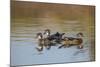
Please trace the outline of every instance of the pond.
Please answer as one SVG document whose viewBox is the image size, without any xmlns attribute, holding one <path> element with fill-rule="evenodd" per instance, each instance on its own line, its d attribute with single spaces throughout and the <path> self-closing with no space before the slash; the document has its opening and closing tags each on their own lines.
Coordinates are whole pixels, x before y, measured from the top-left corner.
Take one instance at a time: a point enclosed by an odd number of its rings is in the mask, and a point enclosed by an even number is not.
<svg viewBox="0 0 100 67">
<path fill-rule="evenodd" d="M 78 62 L 89 61 L 91 60 L 91 56 L 90 52 L 91 54 L 90 48 L 91 42 L 90 44 L 88 33 L 89 35 L 88 28 L 88 24 L 85 24 L 88 22 L 76 20 L 61 20 L 50 18 L 31 18 L 25 19 L 25 18 L 23 19 L 12 19 L 11 22 L 11 64 L 12 66 L 23 65 L 33 65 L 44 64 L 59 63 L 63 63 Z M 35 39 L 36 33 L 41 32 L 43 33 L 45 29 L 49 29 L 51 30 L 51 34 L 53 34 L 57 32 L 66 33 L 65 36 L 74 37 L 75 37 L 78 32 L 82 32 L 84 35 L 83 39 L 84 43 L 83 42 L 84 48 L 82 49 L 77 49 L 77 47 L 76 46 L 72 46 L 68 48 L 64 48 L 58 49 L 59 45 L 61 44 L 58 44 L 58 46 L 52 46 L 50 50 L 45 49 L 41 52 L 39 52 L 35 49 L 38 45 L 36 37 Z"/>
</svg>

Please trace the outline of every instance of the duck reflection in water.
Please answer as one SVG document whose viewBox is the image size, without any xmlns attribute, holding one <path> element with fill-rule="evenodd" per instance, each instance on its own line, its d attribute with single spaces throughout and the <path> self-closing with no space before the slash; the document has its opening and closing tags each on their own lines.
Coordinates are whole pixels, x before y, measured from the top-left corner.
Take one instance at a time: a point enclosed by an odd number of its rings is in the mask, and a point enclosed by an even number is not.
<svg viewBox="0 0 100 67">
<path fill-rule="evenodd" d="M 83 38 L 83 33 L 79 33 L 75 36 L 77 36 L 77 38 L 71 37 L 65 37 L 64 35 L 64 37 L 62 36 L 66 33 L 62 33 L 56 32 L 55 34 L 51 34 L 51 33 L 50 29 L 46 29 L 46 31 L 45 29 L 43 34 L 41 33 L 37 33 L 38 45 L 38 47 L 36 49 L 39 51 L 43 51 L 43 49 L 44 47 L 49 50 L 51 47 L 52 46 L 57 46 L 59 43 L 60 45 L 58 48 L 66 47 L 64 48 L 75 45 L 79 48 L 81 48 L 79 49 L 83 48 L 83 44 L 82 46 L 83 41 L 82 36 Z"/>
<path fill-rule="evenodd" d="M 38 47 L 35 48 L 39 51 L 43 51 L 43 49 L 44 47 L 49 50 L 51 47 L 52 46 L 56 46 L 58 42 L 59 43 L 60 43 L 62 39 L 62 36 L 66 33 L 62 33 L 56 32 L 56 33 L 51 35 L 51 33 L 50 29 L 46 29 L 46 31 L 45 29 L 43 34 L 41 33 L 37 33 L 36 37 L 38 40 Z"/>
<path fill-rule="evenodd" d="M 77 38 L 69 37 L 64 37 L 63 41 L 62 39 L 62 45 L 58 48 L 66 47 L 64 48 L 75 45 L 78 47 L 76 48 L 82 49 L 83 47 L 82 42 L 83 44 L 83 38 L 82 40 L 83 34 L 84 33 L 79 33 L 75 35 L 77 36 Z"/>
</svg>

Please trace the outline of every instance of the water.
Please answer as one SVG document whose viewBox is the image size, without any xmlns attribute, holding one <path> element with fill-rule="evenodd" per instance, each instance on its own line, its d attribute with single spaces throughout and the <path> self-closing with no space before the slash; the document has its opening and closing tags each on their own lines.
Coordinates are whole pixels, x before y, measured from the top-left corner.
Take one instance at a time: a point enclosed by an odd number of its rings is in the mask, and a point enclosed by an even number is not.
<svg viewBox="0 0 100 67">
<path fill-rule="evenodd" d="M 12 66 L 21 65 L 30 65 L 43 64 L 60 63 L 67 63 L 72 62 L 89 61 L 91 60 L 90 55 L 91 57 L 90 45 L 91 43 L 89 42 L 88 33 L 89 35 L 88 28 L 88 24 L 85 23 L 88 23 L 83 21 L 83 22 L 76 20 L 71 21 L 69 20 L 61 20 L 46 18 L 33 18 L 29 19 L 12 19 L 11 28 L 11 64 Z M 44 33 L 42 32 L 46 29 L 50 29 L 52 34 L 57 32 L 58 31 L 63 33 L 63 32 L 67 34 L 65 36 L 75 37 L 78 32 L 83 32 L 84 34 L 84 39 L 83 37 L 84 42 L 84 44 L 83 42 L 84 48 L 82 49 L 78 49 L 76 48 L 78 47 L 74 46 L 67 48 L 58 49 L 59 46 L 52 46 L 50 50 L 48 50 L 44 49 L 41 53 L 39 52 L 35 49 L 38 45 L 36 38 L 35 39 L 36 33 L 40 32 Z"/>
</svg>

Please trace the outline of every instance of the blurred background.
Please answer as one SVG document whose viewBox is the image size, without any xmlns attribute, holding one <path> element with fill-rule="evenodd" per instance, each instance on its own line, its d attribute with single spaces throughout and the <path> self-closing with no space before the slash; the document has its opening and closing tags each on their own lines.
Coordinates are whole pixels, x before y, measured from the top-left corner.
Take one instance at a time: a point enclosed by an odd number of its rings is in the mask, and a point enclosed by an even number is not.
<svg viewBox="0 0 100 67">
<path fill-rule="evenodd" d="M 21 65 L 38 64 L 52 63 L 69 62 L 86 61 L 91 61 L 95 60 L 95 51 L 94 53 L 95 47 L 95 36 L 95 6 L 83 5 L 85 6 L 80 5 L 62 4 L 56 4 L 47 3 L 33 2 L 15 1 L 11 1 L 11 65 Z M 42 55 L 38 55 L 36 50 L 35 49 L 36 45 L 37 46 L 36 38 L 35 40 L 36 33 L 41 32 L 42 32 L 46 29 L 50 29 L 52 34 L 58 32 L 56 31 L 63 33 L 61 32 L 65 32 L 66 34 L 66 36 L 75 36 L 78 32 L 82 32 L 84 34 L 84 38 L 85 44 L 84 42 L 85 48 L 82 50 L 86 51 L 82 54 L 80 54 L 73 58 L 76 58 L 74 59 L 72 58 L 74 54 L 78 52 L 79 50 L 74 47 L 64 49 L 60 50 L 55 49 L 55 47 L 52 48 L 51 51 L 50 51 L 46 53 L 46 49 Z M 43 60 L 44 56 L 46 57 L 44 63 Z M 60 60 L 55 60 L 54 58 L 58 59 Z M 55 56 L 52 56 L 52 52 L 54 55 Z M 63 56 L 58 56 L 61 55 L 64 54 Z M 46 61 L 47 59 L 48 61 L 48 62 Z M 70 55 L 65 55 L 68 54 Z M 53 53 L 54 51 L 55 53 Z M 34 55 L 35 54 L 37 55 Z M 60 58 L 62 59 L 59 59 Z"/>
</svg>

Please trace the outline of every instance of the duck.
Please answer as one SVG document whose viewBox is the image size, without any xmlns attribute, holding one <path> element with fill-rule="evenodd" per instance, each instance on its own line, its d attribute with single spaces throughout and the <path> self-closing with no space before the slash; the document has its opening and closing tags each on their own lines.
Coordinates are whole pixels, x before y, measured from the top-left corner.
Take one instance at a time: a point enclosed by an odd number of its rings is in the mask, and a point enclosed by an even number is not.
<svg viewBox="0 0 100 67">
<path fill-rule="evenodd" d="M 64 37 L 64 38 L 61 43 L 62 43 L 62 45 L 58 47 L 60 48 L 64 47 L 65 48 L 71 46 L 75 46 L 76 44 L 77 48 L 82 49 L 83 47 L 82 42 L 83 44 L 83 38 L 82 40 L 83 34 L 84 33 L 78 33 L 76 34 L 77 38 L 69 37 Z"/>
</svg>

